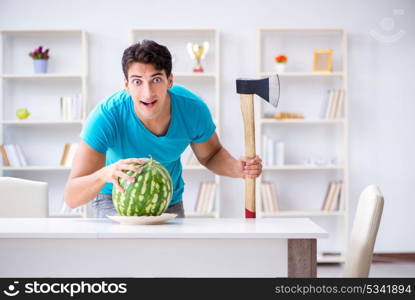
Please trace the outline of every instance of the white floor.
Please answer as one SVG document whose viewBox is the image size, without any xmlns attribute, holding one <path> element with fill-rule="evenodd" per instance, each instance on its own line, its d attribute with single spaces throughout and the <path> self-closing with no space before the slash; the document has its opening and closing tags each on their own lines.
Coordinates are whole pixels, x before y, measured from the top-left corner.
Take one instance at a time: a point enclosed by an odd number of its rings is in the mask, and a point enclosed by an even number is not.
<svg viewBox="0 0 415 300">
<path fill-rule="evenodd" d="M 415 278 L 415 262 L 397 262 L 389 263 L 377 262 L 372 264 L 370 272 L 369 277 L 383 277 L 387 278 L 394 277 Z M 342 277 L 343 267 L 341 264 L 319 264 L 317 268 L 317 277 Z"/>
</svg>

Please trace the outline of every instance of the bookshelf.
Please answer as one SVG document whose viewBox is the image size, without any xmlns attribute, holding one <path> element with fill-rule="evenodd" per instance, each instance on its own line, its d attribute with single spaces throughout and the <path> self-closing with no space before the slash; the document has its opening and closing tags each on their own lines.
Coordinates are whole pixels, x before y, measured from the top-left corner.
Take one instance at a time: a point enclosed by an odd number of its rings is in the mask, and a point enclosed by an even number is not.
<svg viewBox="0 0 415 300">
<path fill-rule="evenodd" d="M 265 211 L 260 187 L 256 192 L 257 218 L 294 217 L 309 217 L 329 232 L 329 238 L 318 242 L 318 263 L 340 263 L 344 262 L 348 233 L 348 148 L 347 75 L 347 33 L 342 29 L 260 28 L 257 33 L 257 73 L 259 77 L 269 77 L 276 73 L 274 57 L 281 54 L 286 55 L 288 59 L 285 72 L 279 73 L 281 92 L 278 110 L 260 101 L 255 101 L 256 140 L 257 150 L 262 156 L 269 150 L 264 141 L 265 135 L 283 143 L 283 158 L 282 163 L 265 164 L 258 182 L 272 182 L 277 186 L 278 211 Z M 322 112 L 327 106 L 328 89 L 343 89 L 343 115 L 328 120 Z M 333 49 L 333 71 L 326 73 L 312 73 L 313 51 L 318 49 Z M 328 186 L 331 181 L 343 181 L 343 186 L 338 209 L 323 211 L 322 206 L 325 199 Z M 303 119 L 280 119 L 273 117 L 278 112 L 302 113 Z"/>
<path fill-rule="evenodd" d="M 220 55 L 220 45 L 219 32 L 215 29 L 203 28 L 199 29 L 173 28 L 138 28 L 136 29 L 131 29 L 131 43 L 146 39 L 154 40 L 168 47 L 173 57 L 173 72 L 175 82 L 188 88 L 200 96 L 205 101 L 209 108 L 217 128 L 216 131 L 220 137 L 220 73 L 219 69 Z M 220 176 L 214 174 L 203 166 L 199 164 L 187 164 L 188 159 L 192 152 L 190 145 L 182 155 L 183 173 L 183 179 L 185 183 L 185 189 L 183 195 L 183 201 L 186 217 L 205 218 L 219 218 L 220 206 Z M 201 43 L 205 41 L 209 42 L 209 49 L 205 58 L 201 63 L 204 69 L 204 73 L 193 73 L 192 70 L 195 63 L 188 54 L 186 46 L 188 42 Z M 213 182 L 217 185 L 213 198 L 213 207 L 212 211 L 204 212 L 195 211 L 200 188 L 202 182 Z"/>
<path fill-rule="evenodd" d="M 59 165 L 65 143 L 79 142 L 79 133 L 85 120 L 88 97 L 87 79 L 88 73 L 88 51 L 87 32 L 82 29 L 17 29 L 2 29 L 0 35 L 0 144 L 18 144 L 22 149 L 28 165 L 20 166 L 7 166 L 3 163 L 0 167 L 0 176 L 9 176 L 49 182 L 49 217 L 56 217 L 62 216 L 75 217 L 86 216 L 86 208 L 82 207 L 74 213 L 60 213 L 63 202 L 63 190 L 71 167 Z M 78 118 L 73 120 L 63 120 L 61 114 L 60 97 L 81 95 Z M 34 73 L 32 59 L 27 54 L 39 46 L 50 49 L 50 54 L 47 73 Z M 30 112 L 29 118 L 22 120 L 17 119 L 15 112 L 18 108 L 27 108 Z"/>
</svg>

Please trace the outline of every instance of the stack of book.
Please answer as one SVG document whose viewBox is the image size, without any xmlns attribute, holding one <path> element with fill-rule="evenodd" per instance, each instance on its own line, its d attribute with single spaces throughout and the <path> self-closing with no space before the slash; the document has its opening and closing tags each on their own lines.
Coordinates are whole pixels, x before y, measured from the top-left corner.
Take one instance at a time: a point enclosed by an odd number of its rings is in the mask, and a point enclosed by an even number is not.
<svg viewBox="0 0 415 300">
<path fill-rule="evenodd" d="M 215 182 L 201 182 L 199 189 L 198 196 L 195 204 L 194 211 L 197 213 L 209 213 L 213 211 L 216 193 L 216 188 L 217 186 Z"/>
<path fill-rule="evenodd" d="M 185 162 L 185 165 L 191 165 L 195 166 L 196 165 L 200 165 L 200 164 L 195 155 L 193 151 L 190 151 Z"/>
<path fill-rule="evenodd" d="M 69 215 L 74 214 L 81 214 L 83 213 L 85 208 L 84 207 L 83 205 L 77 207 L 72 209 L 66 205 L 66 204 L 63 200 L 61 208 L 59 213 L 61 214 L 65 214 Z"/>
<path fill-rule="evenodd" d="M 66 166 L 70 167 L 72 166 L 72 162 L 77 148 L 79 144 L 77 143 L 70 143 L 64 145 L 64 149 L 62 155 L 60 165 L 62 166 Z"/>
<path fill-rule="evenodd" d="M 322 107 L 321 117 L 324 119 L 339 119 L 343 117 L 344 104 L 345 96 L 345 90 L 343 89 L 331 89 L 329 90 L 328 91 L 328 96 L 326 97 Z"/>
<path fill-rule="evenodd" d="M 284 160 L 284 142 L 272 138 L 265 135 L 263 137 L 263 158 L 262 156 L 263 161 L 263 165 L 268 166 L 279 166 L 284 165 L 285 161 Z"/>
<path fill-rule="evenodd" d="M 60 97 L 60 104 L 61 120 L 69 121 L 70 120 L 81 120 L 83 116 L 82 117 L 83 103 L 82 94 L 76 94 L 78 95 L 70 96 L 64 96 Z"/>
<path fill-rule="evenodd" d="M 261 185 L 261 196 L 262 208 L 263 212 L 276 212 L 280 210 L 279 205 L 278 195 L 277 193 L 275 184 L 270 182 L 262 182 Z"/>
<path fill-rule="evenodd" d="M 27 161 L 20 145 L 16 144 L 3 144 L 5 145 L 0 145 L 1 156 L 2 160 L 2 165 L 5 166 L 17 167 L 28 166 Z"/>
<path fill-rule="evenodd" d="M 344 192 L 343 185 L 343 181 L 331 181 L 328 186 L 326 193 L 326 194 L 322 207 L 322 211 L 343 211 L 344 209 L 344 205 L 343 196 Z"/>
</svg>

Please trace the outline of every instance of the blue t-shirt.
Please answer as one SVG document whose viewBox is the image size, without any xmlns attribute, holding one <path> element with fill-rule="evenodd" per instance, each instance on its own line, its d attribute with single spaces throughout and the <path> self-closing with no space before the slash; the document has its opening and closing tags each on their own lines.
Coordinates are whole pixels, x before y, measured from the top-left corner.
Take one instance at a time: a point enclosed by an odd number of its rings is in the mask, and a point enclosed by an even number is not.
<svg viewBox="0 0 415 300">
<path fill-rule="evenodd" d="M 97 151 L 106 154 L 106 165 L 109 165 L 121 159 L 151 157 L 161 163 L 170 173 L 173 183 L 173 194 L 170 206 L 181 201 L 184 188 L 184 182 L 182 178 L 182 167 L 180 156 L 191 142 L 202 143 L 208 140 L 213 134 L 216 128 L 207 105 L 201 98 L 182 86 L 175 84 L 168 91 L 171 102 L 171 118 L 168 130 L 164 136 L 156 136 L 146 128 L 134 111 L 134 103 L 129 93 L 124 90 L 118 92 L 98 104 L 90 113 L 80 135 L 83 141 Z M 111 194 L 113 183 L 106 183 L 99 193 L 103 194 Z"/>
</svg>

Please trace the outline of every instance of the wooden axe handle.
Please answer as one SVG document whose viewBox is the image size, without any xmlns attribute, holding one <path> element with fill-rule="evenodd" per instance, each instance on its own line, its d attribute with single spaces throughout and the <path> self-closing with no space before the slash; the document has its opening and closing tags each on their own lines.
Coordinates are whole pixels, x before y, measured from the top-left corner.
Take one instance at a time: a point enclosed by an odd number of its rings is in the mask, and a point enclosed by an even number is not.
<svg viewBox="0 0 415 300">
<path fill-rule="evenodd" d="M 244 123 L 245 143 L 245 156 L 252 158 L 256 157 L 255 136 L 254 109 L 253 95 L 245 94 L 240 94 L 241 109 Z M 255 201 L 255 187 L 256 179 L 252 178 L 245 178 L 245 218 L 256 218 Z"/>
</svg>

